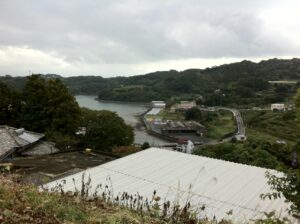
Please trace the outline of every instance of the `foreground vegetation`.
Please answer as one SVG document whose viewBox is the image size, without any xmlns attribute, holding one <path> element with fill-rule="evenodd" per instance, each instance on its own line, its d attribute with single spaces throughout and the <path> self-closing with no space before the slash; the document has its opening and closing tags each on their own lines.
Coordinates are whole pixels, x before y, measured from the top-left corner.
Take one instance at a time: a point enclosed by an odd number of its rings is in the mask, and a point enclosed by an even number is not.
<svg viewBox="0 0 300 224">
<path fill-rule="evenodd" d="M 4 223 L 56 223 L 130 223 L 134 224 L 145 223 L 165 223 L 158 219 L 123 207 L 115 206 L 100 199 L 88 201 L 83 199 L 79 196 L 74 196 L 67 194 L 58 194 L 43 192 L 39 192 L 37 188 L 33 186 L 28 186 L 15 183 L 10 178 L 1 176 L 0 179 L 0 222 Z"/>
<path fill-rule="evenodd" d="M 197 214 L 189 210 L 188 205 L 184 207 L 177 206 L 173 207 L 165 203 L 162 209 L 159 207 L 160 199 L 154 192 L 152 202 L 145 210 L 135 209 L 131 208 L 135 202 L 128 197 L 123 200 L 128 200 L 127 207 L 118 203 L 112 203 L 104 196 L 91 199 L 88 199 L 81 194 L 71 194 L 67 192 L 53 193 L 49 193 L 46 191 L 39 191 L 35 186 L 18 184 L 17 177 L 13 177 L 1 174 L 0 177 L 0 223 L 30 223 L 34 224 L 41 223 L 45 224 L 74 223 L 90 223 L 117 224 L 115 223 L 132 224 L 148 223 L 155 224 L 234 224 L 229 220 L 222 220 L 218 222 L 214 220 L 202 219 L 197 219 Z M 266 218 L 262 220 L 254 220 L 250 223 L 261 224 L 283 224 L 287 222 L 283 219 L 279 219 L 270 214 L 266 214 Z"/>
</svg>

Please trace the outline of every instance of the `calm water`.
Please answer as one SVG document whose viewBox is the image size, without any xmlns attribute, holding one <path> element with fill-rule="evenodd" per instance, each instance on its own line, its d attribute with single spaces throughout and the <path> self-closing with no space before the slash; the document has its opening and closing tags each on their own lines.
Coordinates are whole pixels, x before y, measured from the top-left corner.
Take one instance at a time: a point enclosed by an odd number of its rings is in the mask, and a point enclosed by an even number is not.
<svg viewBox="0 0 300 224">
<path fill-rule="evenodd" d="M 77 103 L 79 103 L 80 107 L 84 107 L 95 110 L 109 110 L 115 112 L 121 117 L 123 118 L 126 123 L 134 127 L 135 127 L 138 122 L 138 118 L 136 116 L 146 111 L 148 107 L 146 105 L 140 104 L 119 103 L 115 102 L 102 102 L 95 100 L 96 96 L 91 96 L 80 95 L 76 96 Z M 143 126 L 140 130 L 140 127 L 139 129 L 135 128 L 135 143 L 141 144 L 147 141 L 148 142 L 152 145 L 158 146 L 167 142 L 156 137 L 149 135 L 145 130 Z"/>
</svg>

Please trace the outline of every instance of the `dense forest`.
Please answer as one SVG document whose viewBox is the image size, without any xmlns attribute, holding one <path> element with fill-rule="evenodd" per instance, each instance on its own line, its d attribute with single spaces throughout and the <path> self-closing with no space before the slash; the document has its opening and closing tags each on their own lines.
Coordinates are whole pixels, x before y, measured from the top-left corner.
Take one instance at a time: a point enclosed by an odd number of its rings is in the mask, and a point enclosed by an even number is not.
<svg viewBox="0 0 300 224">
<path fill-rule="evenodd" d="M 81 76 L 64 78 L 60 76 L 47 74 L 43 76 L 46 79 L 55 77 L 60 79 L 70 90 L 74 94 L 81 94 L 98 95 L 100 100 L 130 101 L 133 102 L 148 102 L 152 100 L 176 100 L 175 96 L 180 99 L 198 99 L 198 103 L 209 105 L 228 105 L 235 106 L 239 105 L 258 106 L 264 105 L 275 102 L 281 102 L 289 100 L 291 96 L 295 94 L 296 90 L 300 85 L 300 59 L 283 60 L 275 59 L 271 59 L 257 63 L 249 61 L 245 61 L 204 69 L 191 69 L 179 72 L 175 70 L 154 72 L 148 74 L 129 77 L 124 77 L 104 78 L 100 76 Z M 0 77 L 0 81 L 16 88 L 21 89 L 25 86 L 26 79 L 22 77 L 12 77 L 7 75 Z M 267 81 L 273 81 L 275 80 L 292 80 L 298 82 L 295 84 L 287 85 L 271 84 Z"/>
<path fill-rule="evenodd" d="M 134 139 L 133 128 L 125 124 L 124 120 L 115 113 L 110 111 L 95 111 L 84 108 L 80 108 L 74 97 L 60 79 L 54 78 L 45 80 L 38 75 L 33 75 L 26 78 L 26 84 L 22 90 L 18 91 L 0 82 L 0 125 L 7 125 L 15 127 L 23 127 L 31 131 L 45 133 L 47 139 L 56 143 L 57 147 L 62 150 L 78 149 L 88 147 L 92 149 L 106 151 L 111 151 L 113 147 L 131 145 Z M 75 135 L 80 127 L 85 127 L 86 131 L 85 135 Z"/>
</svg>

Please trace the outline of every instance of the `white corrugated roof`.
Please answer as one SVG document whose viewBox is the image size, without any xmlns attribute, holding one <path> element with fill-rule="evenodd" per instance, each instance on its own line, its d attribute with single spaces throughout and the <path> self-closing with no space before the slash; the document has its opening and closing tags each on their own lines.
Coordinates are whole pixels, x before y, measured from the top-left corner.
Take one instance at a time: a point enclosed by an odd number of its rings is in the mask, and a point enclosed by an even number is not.
<svg viewBox="0 0 300 224">
<path fill-rule="evenodd" d="M 29 143 L 33 143 L 38 141 L 41 137 L 41 136 L 36 135 L 26 132 L 25 132 L 20 135 L 18 135 L 18 137 L 28 142 Z"/>
<path fill-rule="evenodd" d="M 92 188 L 89 192 L 93 193 L 98 184 L 113 186 L 114 195 L 125 192 L 132 194 L 138 194 L 151 199 L 154 189 L 160 197 L 171 202 L 179 200 L 179 203 L 183 204 L 190 198 L 193 209 L 198 209 L 205 205 L 205 209 L 199 214 L 211 218 L 216 217 L 218 220 L 222 218 L 229 218 L 241 222 L 252 219 L 263 217 L 263 213 L 275 210 L 278 215 L 287 216 L 287 212 L 288 204 L 284 202 L 284 198 L 273 200 L 260 200 L 260 194 L 270 192 L 265 175 L 265 171 L 276 172 L 271 170 L 214 159 L 161 149 L 155 148 L 151 148 L 84 171 L 86 175 L 90 175 Z M 82 172 L 47 184 L 46 187 L 52 188 L 65 179 L 64 191 L 75 191 L 73 180 L 74 178 L 77 189 L 81 189 Z M 231 209 L 233 213 L 231 217 L 226 214 Z M 108 184 L 108 176 L 110 180 Z"/>
<path fill-rule="evenodd" d="M 146 114 L 149 115 L 155 115 L 159 114 L 159 113 L 161 110 L 161 108 L 153 108 Z"/>
</svg>

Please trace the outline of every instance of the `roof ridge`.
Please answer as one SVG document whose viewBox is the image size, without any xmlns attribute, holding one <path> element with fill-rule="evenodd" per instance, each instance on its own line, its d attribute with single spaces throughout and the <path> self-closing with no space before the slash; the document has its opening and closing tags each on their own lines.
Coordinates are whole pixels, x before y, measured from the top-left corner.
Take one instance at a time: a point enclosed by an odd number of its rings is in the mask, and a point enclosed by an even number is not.
<svg viewBox="0 0 300 224">
<path fill-rule="evenodd" d="M 8 126 L 5 126 L 5 130 L 8 134 L 13 140 L 17 147 L 21 147 L 21 146 L 17 141 L 15 138 L 15 137 L 10 131 Z"/>
</svg>

